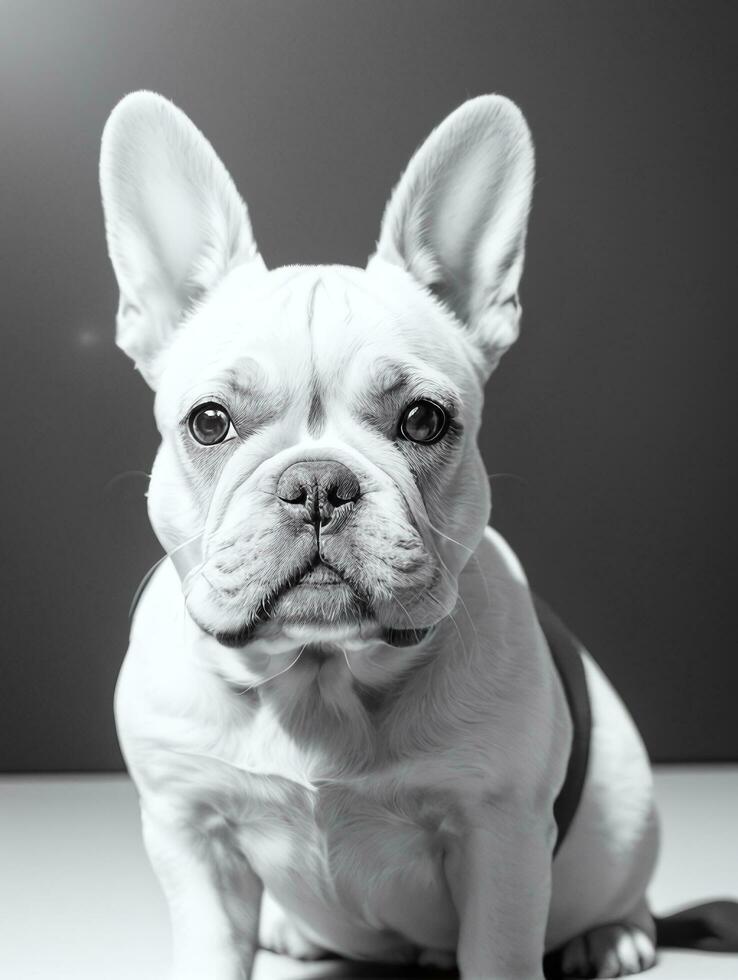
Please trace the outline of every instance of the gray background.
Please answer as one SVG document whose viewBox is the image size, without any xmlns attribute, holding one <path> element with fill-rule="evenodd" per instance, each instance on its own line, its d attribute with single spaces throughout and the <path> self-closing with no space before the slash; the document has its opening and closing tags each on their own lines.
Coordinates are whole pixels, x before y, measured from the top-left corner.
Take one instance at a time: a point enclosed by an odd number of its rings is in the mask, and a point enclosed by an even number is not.
<svg viewBox="0 0 738 980">
<path fill-rule="evenodd" d="M 128 603 L 138 580 L 159 553 L 144 508 L 145 477 L 157 444 L 148 390 L 112 342 L 117 291 L 105 251 L 96 175 L 99 136 L 107 114 L 122 95 L 141 86 L 161 91 L 182 106 L 212 140 L 246 198 L 268 264 L 337 261 L 361 265 L 372 247 L 386 196 L 415 146 L 445 114 L 470 95 L 504 92 L 524 108 L 537 143 L 538 177 L 523 294 L 524 334 L 489 385 L 483 448 L 493 482 L 496 522 L 520 553 L 533 583 L 585 639 L 631 708 L 656 760 L 737 759 L 737 667 L 733 622 L 736 545 L 734 458 L 735 380 L 736 17 L 731 3 L 445 2 L 396 0 L 211 3 L 5 0 L 0 11 L 0 208 L 4 499 L 4 650 L 0 705 L 3 770 L 109 769 L 121 766 L 112 720 L 112 691 L 126 643 Z"/>
</svg>

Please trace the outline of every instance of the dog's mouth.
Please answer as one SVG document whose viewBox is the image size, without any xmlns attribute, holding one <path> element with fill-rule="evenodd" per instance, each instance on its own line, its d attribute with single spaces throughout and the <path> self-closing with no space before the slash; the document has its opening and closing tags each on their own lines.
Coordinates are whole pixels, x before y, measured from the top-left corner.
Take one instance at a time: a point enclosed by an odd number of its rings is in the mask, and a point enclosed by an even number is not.
<svg viewBox="0 0 738 980">
<path fill-rule="evenodd" d="M 238 630 L 217 632 L 213 635 L 223 645 L 229 647 L 244 647 L 260 629 L 270 623 L 289 628 L 299 628 L 304 631 L 369 626 L 374 620 L 372 603 L 362 588 L 333 566 L 319 558 L 307 566 L 298 570 L 278 585 L 265 597 L 255 615 Z M 409 647 L 419 644 L 430 632 L 433 627 L 402 629 L 378 625 L 378 637 L 394 647 Z"/>
</svg>

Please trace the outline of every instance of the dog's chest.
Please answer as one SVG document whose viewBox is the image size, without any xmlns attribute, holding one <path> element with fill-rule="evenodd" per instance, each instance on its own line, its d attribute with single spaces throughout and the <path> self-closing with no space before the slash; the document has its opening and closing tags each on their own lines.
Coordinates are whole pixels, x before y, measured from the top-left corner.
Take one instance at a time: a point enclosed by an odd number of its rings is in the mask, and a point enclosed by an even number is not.
<svg viewBox="0 0 738 980">
<path fill-rule="evenodd" d="M 455 941 L 456 918 L 443 874 L 444 846 L 453 830 L 449 818 L 454 808 L 452 789 L 438 790 L 439 760 L 418 758 L 401 766 L 386 765 L 364 773 L 328 774 L 319 753 L 300 753 L 290 741 L 272 732 L 267 754 L 241 768 L 237 779 L 231 783 L 239 798 L 231 801 L 231 826 L 240 847 L 267 888 L 285 908 L 309 924 L 335 946 L 343 936 L 359 942 L 362 933 L 390 930 L 420 945 L 452 947 Z"/>
</svg>

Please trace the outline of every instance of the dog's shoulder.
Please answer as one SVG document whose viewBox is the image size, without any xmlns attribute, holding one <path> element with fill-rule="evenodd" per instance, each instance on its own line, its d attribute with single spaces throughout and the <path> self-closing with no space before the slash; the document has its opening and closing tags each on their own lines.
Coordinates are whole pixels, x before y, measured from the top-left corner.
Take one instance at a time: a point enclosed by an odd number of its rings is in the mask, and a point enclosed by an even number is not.
<svg viewBox="0 0 738 980">
<path fill-rule="evenodd" d="M 185 611 L 181 586 L 175 567 L 166 559 L 150 574 L 133 610 L 128 648 L 117 682 L 114 701 L 116 724 L 122 749 L 130 769 L 134 771 L 166 747 L 190 746 L 198 750 L 200 741 L 207 738 L 211 720 L 221 712 L 218 679 L 198 666 L 187 641 L 187 631 L 193 628 Z"/>
</svg>

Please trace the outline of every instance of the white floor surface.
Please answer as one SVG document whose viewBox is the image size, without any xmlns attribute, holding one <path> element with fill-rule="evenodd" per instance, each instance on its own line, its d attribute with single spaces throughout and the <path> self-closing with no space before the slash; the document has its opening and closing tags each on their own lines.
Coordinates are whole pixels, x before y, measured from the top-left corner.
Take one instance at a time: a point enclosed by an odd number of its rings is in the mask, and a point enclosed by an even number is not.
<svg viewBox="0 0 738 980">
<path fill-rule="evenodd" d="M 162 980 L 167 976 L 169 938 L 166 908 L 141 844 L 135 791 L 126 776 L 0 776 L 0 979 L 11 980 Z M 711 897 L 738 897 L 738 766 L 657 767 L 656 780 L 663 830 L 662 854 L 650 897 L 656 913 Z M 645 975 L 656 980 L 738 980 L 738 955 L 663 951 L 658 966 Z M 303 964 L 262 952 L 258 959 L 254 980 L 296 980 L 335 977 L 401 977 L 401 973 L 354 967 L 337 962 Z"/>
</svg>

